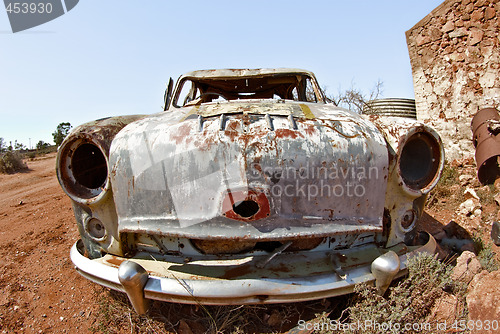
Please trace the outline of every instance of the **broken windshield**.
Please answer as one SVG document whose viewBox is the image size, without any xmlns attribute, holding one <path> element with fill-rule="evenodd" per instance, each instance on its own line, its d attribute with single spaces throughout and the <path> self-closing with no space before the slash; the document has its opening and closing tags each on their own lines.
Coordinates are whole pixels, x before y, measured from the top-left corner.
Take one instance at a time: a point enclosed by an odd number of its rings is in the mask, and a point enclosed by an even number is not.
<svg viewBox="0 0 500 334">
<path fill-rule="evenodd" d="M 186 77 L 182 78 L 177 87 L 174 97 L 173 106 L 178 107 L 202 103 L 230 100 L 261 99 L 282 99 L 307 102 L 324 102 L 314 78 L 302 73 L 290 73 L 282 74 L 276 74 L 234 77 Z"/>
</svg>

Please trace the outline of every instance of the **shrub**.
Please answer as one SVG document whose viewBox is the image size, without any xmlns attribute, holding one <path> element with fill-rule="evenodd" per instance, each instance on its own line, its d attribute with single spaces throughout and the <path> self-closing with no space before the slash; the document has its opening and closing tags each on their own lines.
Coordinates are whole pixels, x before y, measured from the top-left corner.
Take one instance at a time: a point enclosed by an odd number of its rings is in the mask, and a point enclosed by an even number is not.
<svg viewBox="0 0 500 334">
<path fill-rule="evenodd" d="M 482 268 L 490 272 L 500 269 L 500 265 L 499 261 L 497 261 L 496 257 L 496 253 L 493 251 L 492 246 L 489 242 L 485 242 L 480 236 L 474 235 L 473 239 L 478 256 L 477 257 L 481 264 Z"/>
<path fill-rule="evenodd" d="M 366 284 L 357 285 L 355 291 L 357 295 L 353 305 L 349 307 L 349 322 L 353 323 L 394 324 L 399 323 L 403 329 L 404 324 L 421 323 L 429 313 L 437 298 L 441 296 L 444 288 L 453 287 L 453 282 L 450 277 L 451 267 L 442 263 L 432 255 L 425 253 L 421 253 L 408 260 L 408 277 L 399 282 L 398 285 L 389 289 L 387 298 L 378 295 L 375 288 Z M 391 332 L 374 326 L 373 328 L 365 328 L 366 333 L 384 333 Z M 392 332 L 397 333 L 396 326 Z"/>
<path fill-rule="evenodd" d="M 9 151 L 4 153 L 0 157 L 0 172 L 3 173 L 9 173 L 9 174 L 17 172 L 28 169 L 27 165 L 23 162 L 21 153 Z"/>
</svg>

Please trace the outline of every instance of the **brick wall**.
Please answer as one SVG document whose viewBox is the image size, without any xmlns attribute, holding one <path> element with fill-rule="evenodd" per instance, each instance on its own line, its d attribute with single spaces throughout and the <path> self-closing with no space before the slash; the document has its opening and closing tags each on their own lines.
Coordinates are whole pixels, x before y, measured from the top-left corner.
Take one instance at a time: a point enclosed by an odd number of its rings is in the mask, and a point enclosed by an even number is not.
<svg viewBox="0 0 500 334">
<path fill-rule="evenodd" d="M 498 108 L 500 104 L 500 37 L 499 33 L 500 19 L 500 1 L 496 0 L 446 0 L 412 28 L 406 32 L 407 41 L 412 69 L 417 111 L 417 118 L 434 126 L 440 133 L 444 143 L 448 161 L 459 158 L 472 156 L 474 152 L 471 140 L 470 124 L 472 117 L 480 108 L 493 106 Z"/>
</svg>

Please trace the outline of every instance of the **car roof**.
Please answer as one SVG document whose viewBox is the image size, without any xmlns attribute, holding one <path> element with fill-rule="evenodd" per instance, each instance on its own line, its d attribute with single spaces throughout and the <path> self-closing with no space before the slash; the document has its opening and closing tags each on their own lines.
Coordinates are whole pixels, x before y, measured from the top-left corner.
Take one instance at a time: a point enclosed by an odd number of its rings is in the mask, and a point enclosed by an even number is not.
<svg viewBox="0 0 500 334">
<path fill-rule="evenodd" d="M 181 76 L 180 79 L 185 78 L 211 78 L 209 77 L 218 78 L 236 78 L 258 76 L 264 76 L 286 74 L 293 74 L 306 75 L 315 78 L 314 74 L 311 72 L 306 70 L 293 68 L 263 68 L 261 69 L 219 69 L 199 70 L 186 73 Z"/>
</svg>

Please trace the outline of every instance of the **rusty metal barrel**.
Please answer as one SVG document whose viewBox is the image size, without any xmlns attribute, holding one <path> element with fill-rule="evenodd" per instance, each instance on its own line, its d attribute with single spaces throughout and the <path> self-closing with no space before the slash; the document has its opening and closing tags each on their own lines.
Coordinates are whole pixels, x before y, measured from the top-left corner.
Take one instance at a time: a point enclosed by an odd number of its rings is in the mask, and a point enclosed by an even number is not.
<svg viewBox="0 0 500 334">
<path fill-rule="evenodd" d="M 414 99 L 398 98 L 387 98 L 385 99 L 379 99 L 368 101 L 363 109 L 363 114 L 369 114 L 385 116 L 400 117 L 404 117 L 416 119 L 416 107 Z"/>
<path fill-rule="evenodd" d="M 500 169 L 498 161 L 500 154 L 500 115 L 497 109 L 493 108 L 483 108 L 472 119 L 471 125 L 473 136 L 473 143 L 476 150 L 475 154 L 475 158 L 478 171 L 478 179 L 483 184 L 489 184 L 494 182 L 500 175 Z"/>
</svg>

